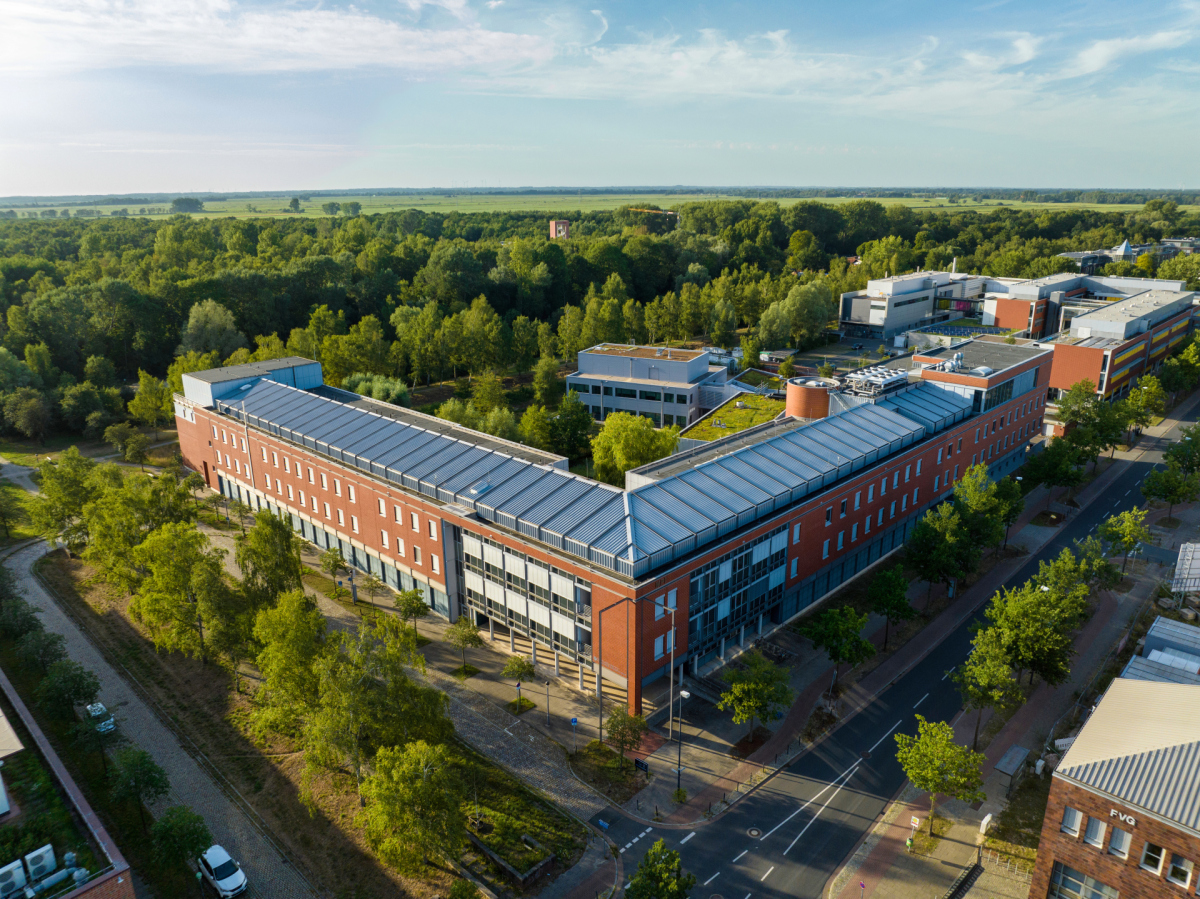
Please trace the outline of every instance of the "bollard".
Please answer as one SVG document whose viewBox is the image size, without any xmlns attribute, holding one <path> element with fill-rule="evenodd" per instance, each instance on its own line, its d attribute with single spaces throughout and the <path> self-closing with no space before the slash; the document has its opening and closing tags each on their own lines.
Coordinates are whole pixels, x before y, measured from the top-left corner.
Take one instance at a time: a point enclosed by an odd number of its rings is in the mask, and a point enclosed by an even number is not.
<svg viewBox="0 0 1200 899">
<path fill-rule="evenodd" d="M 659 810 L 657 804 L 655 806 L 655 818 L 657 819 L 659 816 Z"/>
</svg>

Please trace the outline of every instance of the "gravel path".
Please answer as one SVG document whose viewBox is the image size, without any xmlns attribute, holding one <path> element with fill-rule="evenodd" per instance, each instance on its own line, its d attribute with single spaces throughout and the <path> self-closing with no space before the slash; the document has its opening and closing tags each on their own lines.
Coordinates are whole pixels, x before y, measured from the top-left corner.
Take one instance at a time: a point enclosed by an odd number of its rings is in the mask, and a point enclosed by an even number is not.
<svg viewBox="0 0 1200 899">
<path fill-rule="evenodd" d="M 69 657 L 96 674 L 101 683 L 100 699 L 113 712 L 126 736 L 136 735 L 135 744 L 151 753 L 157 763 L 165 769 L 171 782 L 171 794 L 150 808 L 156 817 L 172 805 L 185 804 L 203 816 L 214 837 L 244 867 L 251 886 L 248 895 L 284 899 L 299 897 L 310 899 L 316 895 L 302 875 L 283 858 L 246 811 L 230 800 L 204 768 L 184 749 L 178 739 L 118 671 L 111 666 L 74 621 L 55 602 L 32 573 L 32 565 L 48 551 L 46 543 L 37 543 L 13 554 L 4 562 L 13 572 L 26 599 L 40 611 L 45 630 L 65 636 Z"/>
</svg>

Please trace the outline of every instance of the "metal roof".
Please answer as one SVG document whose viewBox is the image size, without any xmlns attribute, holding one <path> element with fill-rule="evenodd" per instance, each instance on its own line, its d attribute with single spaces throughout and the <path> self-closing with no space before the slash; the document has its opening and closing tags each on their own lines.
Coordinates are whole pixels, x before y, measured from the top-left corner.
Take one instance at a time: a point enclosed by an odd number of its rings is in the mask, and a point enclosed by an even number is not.
<svg viewBox="0 0 1200 899">
<path fill-rule="evenodd" d="M 1187 712 L 1200 704 L 1200 686 L 1119 678 L 1115 679 L 1056 770 L 1054 775 L 1107 795 L 1200 834 L 1200 720 Z"/>
<path fill-rule="evenodd" d="M 877 404 L 865 404 L 808 424 L 764 429 L 758 441 L 721 443 L 719 453 L 705 453 L 665 469 L 636 489 L 624 491 L 537 461 L 545 455 L 439 420 L 369 402 L 342 402 L 343 391 L 306 391 L 263 380 L 232 402 L 218 401 L 217 410 L 258 428 L 436 500 L 466 507 L 482 518 L 634 578 L 821 490 L 969 414 L 970 400 L 926 384 Z"/>
<path fill-rule="evenodd" d="M 1169 683 L 1200 685 L 1200 674 L 1195 674 L 1183 669 L 1139 656 L 1133 656 L 1119 676 L 1124 679 Z"/>
<path fill-rule="evenodd" d="M 1200 544 L 1192 543 L 1185 543 L 1180 546 L 1172 586 L 1172 592 L 1179 593 L 1200 591 Z"/>
<path fill-rule="evenodd" d="M 188 373 L 191 378 L 208 383 L 215 383 L 259 376 L 266 376 L 277 371 L 317 364 L 311 359 L 291 356 L 260 362 L 253 362 Z"/>
</svg>

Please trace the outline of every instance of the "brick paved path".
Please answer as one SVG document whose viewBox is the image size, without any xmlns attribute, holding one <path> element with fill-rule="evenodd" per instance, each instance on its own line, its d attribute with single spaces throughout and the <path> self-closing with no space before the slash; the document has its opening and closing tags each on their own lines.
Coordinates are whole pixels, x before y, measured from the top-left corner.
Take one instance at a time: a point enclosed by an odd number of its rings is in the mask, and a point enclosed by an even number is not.
<svg viewBox="0 0 1200 899">
<path fill-rule="evenodd" d="M 4 562 L 13 572 L 29 604 L 41 610 L 41 619 L 47 631 L 64 635 L 69 657 L 96 674 L 101 684 L 100 699 L 114 713 L 124 734 L 150 753 L 170 778 L 171 790 L 168 796 L 149 808 L 156 817 L 172 805 L 184 804 L 201 814 L 217 842 L 224 846 L 245 870 L 251 886 L 249 895 L 273 899 L 310 898 L 316 895 L 302 875 L 284 857 L 245 810 L 225 795 L 209 773 L 185 750 L 178 739 L 119 672 L 112 667 L 71 618 L 55 602 L 32 573 L 31 567 L 49 548 L 39 542 L 13 554 Z"/>
</svg>

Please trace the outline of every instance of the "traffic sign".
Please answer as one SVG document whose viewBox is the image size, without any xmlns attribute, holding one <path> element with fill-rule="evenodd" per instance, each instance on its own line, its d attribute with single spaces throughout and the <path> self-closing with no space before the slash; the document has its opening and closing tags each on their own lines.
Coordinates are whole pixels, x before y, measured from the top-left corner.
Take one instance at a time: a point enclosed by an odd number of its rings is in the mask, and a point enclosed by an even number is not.
<svg viewBox="0 0 1200 899">
<path fill-rule="evenodd" d="M 643 771 L 649 773 L 649 768 L 647 762 L 641 759 L 635 759 L 635 768 Z"/>
<path fill-rule="evenodd" d="M 577 726 L 578 722 L 578 719 L 574 716 L 571 720 L 571 726 L 573 727 Z"/>
<path fill-rule="evenodd" d="M 920 826 L 921 820 L 918 816 L 912 816 L 911 819 L 911 825 L 914 829 Z"/>
</svg>

